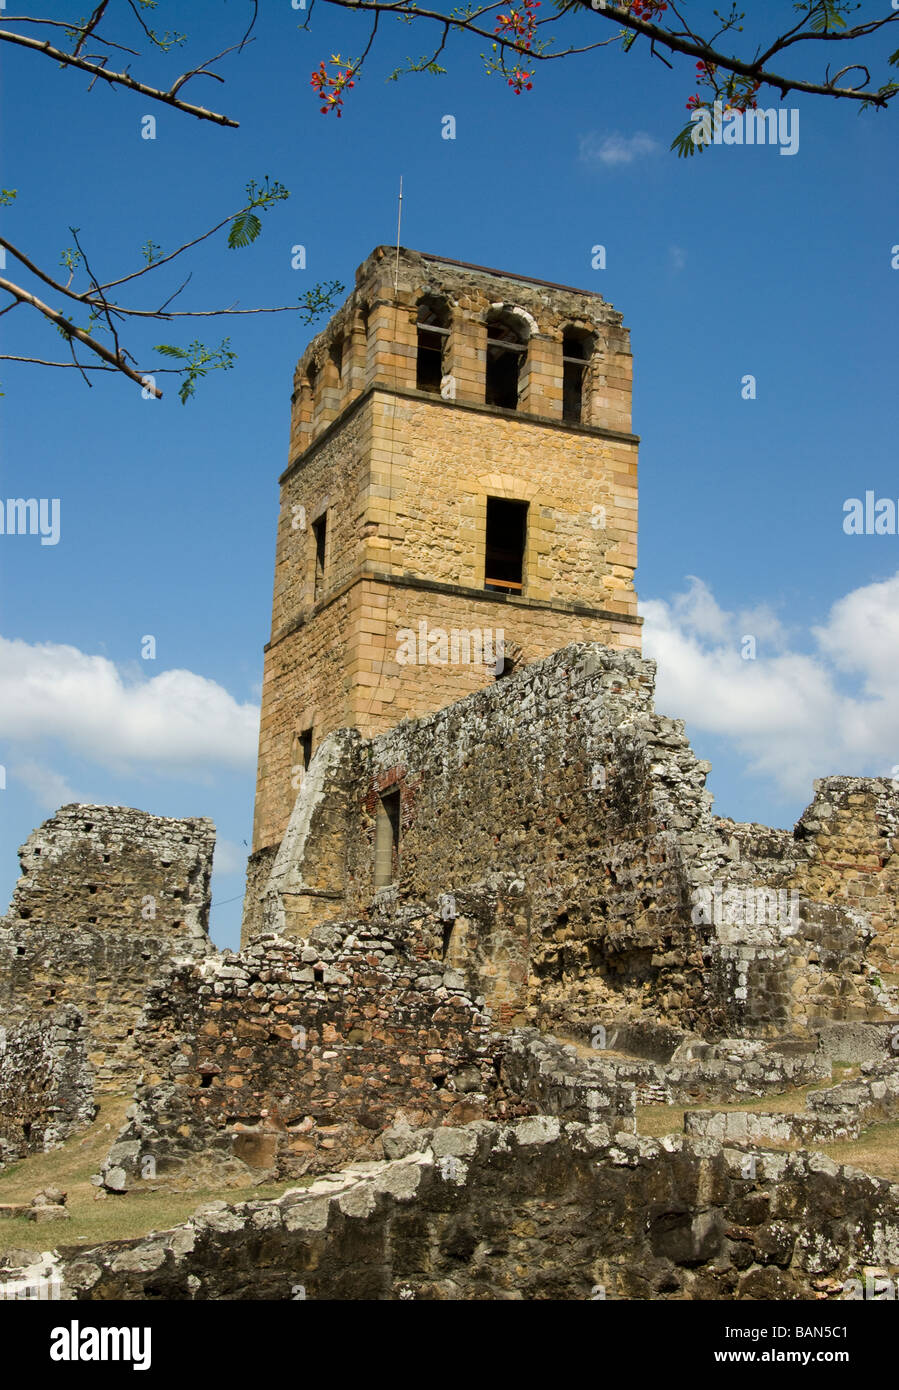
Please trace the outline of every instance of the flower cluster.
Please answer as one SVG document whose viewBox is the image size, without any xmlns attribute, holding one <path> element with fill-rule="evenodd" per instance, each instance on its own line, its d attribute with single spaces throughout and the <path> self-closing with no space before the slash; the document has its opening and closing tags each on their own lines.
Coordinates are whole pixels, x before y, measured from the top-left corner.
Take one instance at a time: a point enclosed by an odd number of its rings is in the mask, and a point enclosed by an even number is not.
<svg viewBox="0 0 899 1390">
<path fill-rule="evenodd" d="M 723 91 L 719 91 L 718 83 L 716 77 L 717 65 L 701 60 L 696 63 L 697 81 L 710 87 L 715 97 L 724 96 L 726 100 L 725 111 L 745 111 L 757 107 L 757 96 L 761 83 L 747 76 L 734 74 L 729 77 Z M 708 99 L 701 97 L 699 93 L 695 93 L 687 100 L 686 108 L 691 111 L 708 106 Z"/>
<path fill-rule="evenodd" d="M 665 12 L 668 7 L 666 0 L 630 0 L 629 12 L 637 18 L 649 21 Z"/>
<path fill-rule="evenodd" d="M 521 0 L 521 7 L 512 9 L 508 13 L 498 15 L 494 32 L 502 40 L 513 43 L 520 49 L 530 51 L 535 38 L 537 21 L 536 9 L 540 7 L 541 0 Z M 507 82 L 516 94 L 532 89 L 533 68 L 529 70 L 517 62 Z"/>
<path fill-rule="evenodd" d="M 313 72 L 310 84 L 324 103 L 320 109 L 324 115 L 335 109 L 337 116 L 342 117 L 343 92 L 354 87 L 355 83 L 353 79 L 354 67 L 351 61 L 345 64 L 339 55 L 332 55 L 331 63 L 336 70 L 329 75 L 324 60 L 320 63 L 318 71 Z"/>
</svg>

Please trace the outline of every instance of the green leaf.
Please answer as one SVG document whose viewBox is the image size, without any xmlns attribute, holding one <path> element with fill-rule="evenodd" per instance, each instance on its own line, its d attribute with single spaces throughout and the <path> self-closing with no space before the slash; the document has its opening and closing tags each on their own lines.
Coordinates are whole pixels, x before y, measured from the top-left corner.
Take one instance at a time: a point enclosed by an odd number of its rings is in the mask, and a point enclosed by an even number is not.
<svg viewBox="0 0 899 1390">
<path fill-rule="evenodd" d="M 170 345 L 157 345 L 154 349 L 165 356 L 177 359 L 187 363 L 183 369 L 184 377 L 178 393 L 183 405 L 194 395 L 197 379 L 206 376 L 210 368 L 225 370 L 232 369 L 237 354 L 229 348 L 230 338 L 225 338 L 219 347 L 211 350 L 198 340 L 193 341 L 186 350 Z"/>
<path fill-rule="evenodd" d="M 693 138 L 698 125 L 691 120 L 679 133 L 672 142 L 669 148 L 677 151 L 678 157 L 691 157 L 698 152 L 703 152 L 705 145 L 704 141 L 698 141 Z"/>
<path fill-rule="evenodd" d="M 237 215 L 231 225 L 228 236 L 228 245 L 230 249 L 237 249 L 245 247 L 252 243 L 258 236 L 262 229 L 262 223 L 258 216 L 249 210 L 245 211 Z"/>
</svg>

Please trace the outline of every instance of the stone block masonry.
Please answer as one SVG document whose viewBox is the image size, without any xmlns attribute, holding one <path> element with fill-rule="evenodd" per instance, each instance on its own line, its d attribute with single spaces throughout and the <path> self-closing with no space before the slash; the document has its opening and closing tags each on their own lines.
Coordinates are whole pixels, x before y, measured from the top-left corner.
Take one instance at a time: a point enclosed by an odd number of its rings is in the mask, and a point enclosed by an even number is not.
<svg viewBox="0 0 899 1390">
<path fill-rule="evenodd" d="M 492 662 L 470 660 L 440 663 L 400 660 L 400 633 L 421 625 L 448 633 L 500 633 L 509 663 L 528 664 L 571 642 L 589 640 L 639 650 L 641 620 L 636 612 L 637 438 L 631 432 L 631 353 L 621 316 L 598 295 L 402 249 L 398 285 L 395 252 L 379 246 L 358 270 L 354 292 L 309 347 L 297 367 L 292 405 L 291 453 L 280 487 L 271 638 L 266 648 L 253 845 L 257 854 L 281 842 L 309 735 L 315 747 L 333 729 L 353 726 L 369 736 L 440 708 L 494 680 Z M 503 406 L 493 399 L 488 381 L 493 325 L 519 348 L 517 389 Z M 443 347 L 444 382 L 421 379 L 420 351 L 431 311 L 446 319 Z M 488 534 L 488 508 L 498 503 L 524 509 L 523 537 Z M 582 354 L 576 408 L 564 396 L 566 342 L 573 336 Z M 487 573 L 498 552 L 501 566 L 509 562 L 508 546 L 516 552 L 517 576 Z"/>
<path fill-rule="evenodd" d="M 72 1005 L 65 1005 L 46 1014 L 13 1023 L 8 1014 L 0 1027 L 0 1169 L 30 1152 L 54 1148 L 90 1123 L 95 1114 L 95 1068 L 88 1059 L 89 1035 L 82 1013 Z"/>
<path fill-rule="evenodd" d="M 63 1298 L 95 1301 L 147 1299 L 316 1300 L 809 1300 L 845 1298 L 845 1282 L 870 1265 L 895 1278 L 899 1270 L 899 1188 L 814 1154 L 760 1153 L 750 1171 L 743 1152 L 713 1140 L 672 1136 L 658 1141 L 545 1115 L 500 1124 L 484 1122 L 406 1132 L 403 1152 L 388 1161 L 351 1166 L 273 1201 L 209 1202 L 185 1224 L 141 1238 L 113 1242 L 45 1257 L 45 1276 L 58 1278 Z M 4 1274 L 10 1280 L 25 1276 L 14 1255 Z"/>
<path fill-rule="evenodd" d="M 4 1045 L 0 1050 L 0 1130 L 9 1154 L 57 1142 L 72 1126 L 89 1118 L 97 1094 L 131 1089 L 143 1063 L 134 1043 L 134 1031 L 150 982 L 166 963 L 181 957 L 202 958 L 213 950 L 207 931 L 214 828 L 210 820 L 168 820 L 124 807 L 69 805 L 39 827 L 20 850 L 21 873 L 7 916 L 0 920 L 0 1021 Z"/>
<path fill-rule="evenodd" d="M 872 1124 L 894 1121 L 899 1117 L 899 1059 L 878 1063 L 864 1063 L 860 1079 L 810 1093 L 807 1098 L 805 1110 L 797 1113 L 734 1111 L 725 1112 L 703 1111 L 685 1112 L 684 1131 L 692 1137 L 710 1136 L 723 1142 L 752 1145 L 801 1145 L 808 1147 L 855 1139 Z"/>
<path fill-rule="evenodd" d="M 883 972 L 899 979 L 899 787 L 895 779 L 875 778 L 826 777 L 815 781 L 815 796 L 795 828 L 795 884 L 805 896 L 865 912 L 872 930 L 871 957 Z"/>
</svg>

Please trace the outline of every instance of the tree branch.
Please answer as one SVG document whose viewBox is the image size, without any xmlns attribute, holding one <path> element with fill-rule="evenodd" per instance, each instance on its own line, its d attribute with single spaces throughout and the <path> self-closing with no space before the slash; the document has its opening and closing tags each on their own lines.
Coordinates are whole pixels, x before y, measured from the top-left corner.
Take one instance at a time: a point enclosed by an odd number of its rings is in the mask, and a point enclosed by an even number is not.
<svg viewBox="0 0 899 1390">
<path fill-rule="evenodd" d="M 776 73 L 765 68 L 758 58 L 746 61 L 713 48 L 710 44 L 689 34 L 682 35 L 608 5 L 595 9 L 582 0 L 580 8 L 600 19 L 614 23 L 673 52 L 698 58 L 717 67 L 779 90 L 783 97 L 790 90 L 869 103 L 884 108 L 890 100 L 878 91 L 836 87 L 831 83 L 817 83 Z M 479 21 L 497 9 L 497 4 L 483 6 L 467 13 L 450 13 L 421 7 L 413 0 L 325 0 L 336 7 L 377 14 L 385 13 L 408 19 L 424 19 L 484 38 L 512 52 L 538 62 L 554 61 L 605 46 L 605 42 L 551 51 L 545 48 L 529 47 L 512 37 L 503 37 L 481 25 Z M 811 33 L 789 36 L 771 46 L 765 57 L 772 56 L 783 47 L 801 40 L 844 41 L 865 36 L 886 25 L 899 21 L 899 10 L 885 17 L 840 33 Z M 538 27 L 554 21 L 539 20 Z"/>
<path fill-rule="evenodd" d="M 44 303 L 36 297 L 3 277 L 0 277 L 0 289 L 8 293 L 19 302 L 29 305 L 63 331 L 64 335 L 69 339 L 73 338 L 82 343 L 91 351 L 145 389 L 151 389 L 158 399 L 162 397 L 162 392 L 155 387 L 146 388 L 144 379 L 128 365 L 122 358 L 115 355 L 101 343 L 71 323 L 60 313 Z"/>
<path fill-rule="evenodd" d="M 92 74 L 95 80 L 101 78 L 113 85 L 118 85 L 139 93 L 154 101 L 171 106 L 183 113 L 227 127 L 239 128 L 238 122 L 222 114 L 187 102 L 178 97 L 176 91 L 164 91 L 141 82 L 124 72 L 110 71 L 104 66 L 54 47 L 47 41 L 43 42 L 8 30 L 0 30 L 0 42 L 9 42 L 43 54 L 54 59 L 63 65 L 77 68 Z"/>
</svg>

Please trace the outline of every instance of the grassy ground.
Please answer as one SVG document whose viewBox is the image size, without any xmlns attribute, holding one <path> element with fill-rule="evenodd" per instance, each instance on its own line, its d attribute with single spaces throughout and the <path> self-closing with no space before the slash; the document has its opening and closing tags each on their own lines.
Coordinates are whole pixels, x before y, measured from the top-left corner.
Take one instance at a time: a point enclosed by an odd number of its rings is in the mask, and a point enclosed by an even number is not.
<svg viewBox="0 0 899 1390">
<path fill-rule="evenodd" d="M 93 1126 L 60 1148 L 44 1154 L 34 1154 L 0 1172 L 0 1204 L 28 1203 L 42 1187 L 58 1186 L 67 1192 L 71 1220 L 42 1227 L 23 1219 L 0 1219 L 0 1251 L 10 1249 L 43 1250 L 65 1245 L 92 1245 L 103 1241 L 136 1237 L 183 1222 L 203 1203 L 220 1198 L 230 1201 L 277 1197 L 289 1188 L 304 1185 L 313 1179 L 204 1191 L 172 1192 L 147 1189 L 100 1199 L 89 1178 L 97 1172 L 114 1138 L 122 1126 L 130 1096 L 105 1099 Z M 858 1140 L 820 1147 L 822 1151 L 838 1163 L 855 1166 L 894 1182 L 899 1182 L 899 1122 L 871 1126 Z M 772 1113 L 795 1113 L 804 1109 L 806 1097 L 817 1086 L 806 1086 L 775 1095 L 728 1104 L 698 1103 L 685 1108 L 713 1110 L 754 1110 Z M 637 1132 L 652 1138 L 683 1131 L 684 1106 L 640 1106 L 637 1111 Z M 857 1068 L 836 1063 L 831 1085 L 857 1074 Z"/>
<path fill-rule="evenodd" d="M 822 1146 L 822 1151 L 835 1162 L 854 1166 L 874 1175 L 899 1184 L 899 1122 L 874 1125 L 862 1133 L 858 1140 Z"/>
<path fill-rule="evenodd" d="M 97 1189 L 90 1183 L 123 1123 L 131 1097 L 117 1097 L 104 1100 L 93 1126 L 57 1150 L 31 1156 L 0 1171 L 0 1204 L 29 1203 L 37 1192 L 47 1186 L 61 1187 L 66 1193 L 71 1220 L 40 1226 L 24 1219 L 0 1219 L 0 1251 L 8 1249 L 44 1250 L 64 1245 L 90 1245 L 108 1240 L 132 1238 L 185 1221 L 202 1203 L 221 1198 L 228 1201 L 278 1197 L 291 1187 L 302 1186 L 306 1180 L 205 1191 L 194 1189 L 181 1193 L 146 1190 L 97 1199 Z"/>
<path fill-rule="evenodd" d="M 637 1122 L 638 1133 L 653 1137 L 660 1137 L 667 1134 L 683 1131 L 683 1118 L 686 1110 L 702 1110 L 716 1112 L 750 1111 L 760 1113 L 795 1114 L 805 1110 L 806 1097 L 813 1091 L 846 1079 L 859 1069 L 846 1067 L 838 1071 L 835 1067 L 833 1080 L 790 1089 L 782 1093 L 727 1103 L 711 1101 L 698 1101 L 682 1107 L 659 1105 L 638 1107 Z"/>
<path fill-rule="evenodd" d="M 806 1098 L 811 1091 L 858 1076 L 858 1068 L 846 1063 L 835 1063 L 832 1080 L 786 1091 L 780 1094 L 733 1103 L 700 1102 L 684 1107 L 658 1105 L 637 1107 L 637 1130 L 639 1134 L 654 1137 L 683 1132 L 684 1109 L 720 1112 L 741 1110 L 762 1113 L 797 1113 L 804 1110 Z M 892 1182 L 899 1182 L 899 1122 L 872 1125 L 860 1135 L 859 1139 L 816 1147 L 835 1162 L 853 1166 Z M 776 1145 L 772 1143 L 771 1148 L 798 1148 L 798 1144 Z"/>
</svg>

